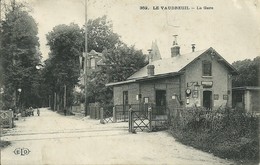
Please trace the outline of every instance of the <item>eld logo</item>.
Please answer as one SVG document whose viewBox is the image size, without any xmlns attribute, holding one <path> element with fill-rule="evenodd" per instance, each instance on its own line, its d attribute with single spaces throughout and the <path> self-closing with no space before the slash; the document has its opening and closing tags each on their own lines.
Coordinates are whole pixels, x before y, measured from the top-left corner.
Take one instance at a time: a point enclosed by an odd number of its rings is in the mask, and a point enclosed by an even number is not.
<svg viewBox="0 0 260 165">
<path fill-rule="evenodd" d="M 29 149 L 25 148 L 17 148 L 13 151 L 15 155 L 19 155 L 23 156 L 28 155 L 31 151 Z"/>
</svg>

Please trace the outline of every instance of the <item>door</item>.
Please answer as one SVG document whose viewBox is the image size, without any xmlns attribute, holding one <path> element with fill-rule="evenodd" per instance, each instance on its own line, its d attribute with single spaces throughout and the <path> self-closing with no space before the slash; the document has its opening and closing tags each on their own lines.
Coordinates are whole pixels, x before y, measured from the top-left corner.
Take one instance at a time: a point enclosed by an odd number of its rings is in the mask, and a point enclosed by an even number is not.
<svg viewBox="0 0 260 165">
<path fill-rule="evenodd" d="M 128 91 L 123 91 L 123 109 L 124 113 L 126 111 L 128 111 Z"/>
<path fill-rule="evenodd" d="M 212 107 L 212 91 L 203 91 L 203 107 L 208 108 L 206 109 L 211 109 Z"/>
<path fill-rule="evenodd" d="M 156 115 L 165 115 L 166 113 L 166 91 L 164 90 L 156 90 Z"/>
</svg>

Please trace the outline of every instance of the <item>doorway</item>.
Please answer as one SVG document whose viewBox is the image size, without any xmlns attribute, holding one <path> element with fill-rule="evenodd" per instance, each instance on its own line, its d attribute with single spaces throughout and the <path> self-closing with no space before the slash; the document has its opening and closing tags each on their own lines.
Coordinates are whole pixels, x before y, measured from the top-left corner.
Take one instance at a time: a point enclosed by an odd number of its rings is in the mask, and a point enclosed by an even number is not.
<svg viewBox="0 0 260 165">
<path fill-rule="evenodd" d="M 212 107 L 212 91 L 203 91 L 203 107 L 208 108 L 206 109 L 211 109 Z"/>
<path fill-rule="evenodd" d="M 165 115 L 166 113 L 166 90 L 156 90 L 156 114 L 159 115 Z"/>
<path fill-rule="evenodd" d="M 124 113 L 126 111 L 128 111 L 128 91 L 123 91 L 123 109 Z"/>
</svg>

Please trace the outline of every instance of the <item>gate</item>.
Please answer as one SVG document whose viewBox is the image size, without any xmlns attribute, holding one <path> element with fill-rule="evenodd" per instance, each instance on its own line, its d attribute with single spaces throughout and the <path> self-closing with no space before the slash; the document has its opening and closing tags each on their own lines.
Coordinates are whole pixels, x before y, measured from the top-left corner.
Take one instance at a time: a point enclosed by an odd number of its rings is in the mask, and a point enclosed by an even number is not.
<svg viewBox="0 0 260 165">
<path fill-rule="evenodd" d="M 109 123 L 109 122 L 113 122 L 113 109 L 105 109 L 104 112 L 104 119 L 103 117 L 104 122 Z"/>
<path fill-rule="evenodd" d="M 100 109 L 100 122 L 103 124 L 111 122 L 113 122 L 113 106 L 105 106 L 101 108 Z"/>
<path fill-rule="evenodd" d="M 129 111 L 129 132 L 133 132 L 133 133 L 139 130 L 139 131 L 143 131 L 147 130 L 148 131 L 152 131 L 152 127 L 151 122 L 152 116 L 151 109 L 147 111 L 135 111 L 131 109 Z"/>
<path fill-rule="evenodd" d="M 115 105 L 114 109 L 115 117 L 115 122 L 121 122 L 119 121 L 124 122 L 128 122 L 129 116 L 129 105 Z"/>
<path fill-rule="evenodd" d="M 167 129 L 169 126 L 169 109 L 168 111 L 166 107 L 159 107 L 152 104 L 148 104 L 150 105 L 136 105 L 132 106 L 129 110 L 129 132 L 133 132 L 134 133 L 137 131 L 143 131 L 148 130 L 146 131 L 160 130 Z"/>
</svg>

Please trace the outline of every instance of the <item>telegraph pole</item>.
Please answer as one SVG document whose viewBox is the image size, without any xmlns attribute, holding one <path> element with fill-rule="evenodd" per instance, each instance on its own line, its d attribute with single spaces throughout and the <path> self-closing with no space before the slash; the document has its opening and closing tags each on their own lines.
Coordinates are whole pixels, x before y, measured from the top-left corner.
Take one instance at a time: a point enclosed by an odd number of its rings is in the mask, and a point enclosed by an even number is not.
<svg viewBox="0 0 260 165">
<path fill-rule="evenodd" d="M 88 106 L 87 91 L 87 79 L 88 81 L 87 75 L 88 77 L 87 72 L 88 67 L 87 65 L 88 49 L 87 45 L 88 47 L 87 32 L 88 32 L 87 25 L 87 0 L 85 0 L 85 60 L 84 58 L 85 62 L 84 61 L 85 65 L 84 72 L 85 78 L 84 76 L 85 80 L 85 116 L 89 115 L 88 114 Z"/>
<path fill-rule="evenodd" d="M 2 33 L 2 24 L 1 20 L 2 22 L 2 16 L 1 18 L 2 14 L 1 16 L 2 10 L 2 5 L 1 7 L 2 1 L 0 0 L 0 54 L 1 52 L 2 36 L 1 37 Z M 0 80 L 0 97 L 1 95 L 0 102 L 0 108 L 3 108 L 1 107 L 2 103 L 2 97 L 3 91 L 2 84 L 2 80 Z M 0 63 L 0 67 L 2 67 L 2 59 L 0 59 L 1 60 Z M 0 68 L 1 71 L 2 69 L 3 68 Z M 0 73 L 1 75 L 2 73 L 0 71 Z M 1 79 L 2 77 L 3 76 L 0 77 Z"/>
<path fill-rule="evenodd" d="M 1 25 L 1 19 L 2 21 L 1 17 L 2 9 L 1 3 L 2 4 L 1 0 L 0 1 L 0 28 L 2 28 Z"/>
</svg>

